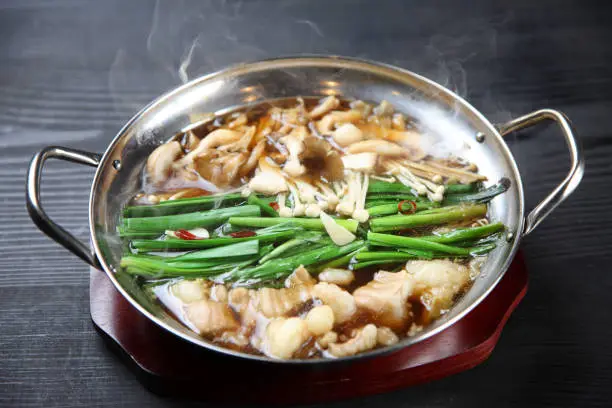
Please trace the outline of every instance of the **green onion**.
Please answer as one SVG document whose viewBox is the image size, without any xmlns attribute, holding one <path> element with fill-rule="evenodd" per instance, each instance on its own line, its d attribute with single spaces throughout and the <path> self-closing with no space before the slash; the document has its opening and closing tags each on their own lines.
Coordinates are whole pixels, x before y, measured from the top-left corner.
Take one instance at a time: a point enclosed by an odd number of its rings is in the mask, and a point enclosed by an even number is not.
<svg viewBox="0 0 612 408">
<path fill-rule="evenodd" d="M 397 235 L 384 234 L 369 232 L 368 235 L 368 242 L 380 246 L 400 247 L 412 249 L 432 251 L 464 256 L 470 254 L 469 250 L 464 248 L 456 247 L 429 241 L 418 238 L 397 236 Z"/>
<path fill-rule="evenodd" d="M 372 252 L 364 251 L 357 254 L 356 259 L 359 261 L 387 260 L 392 261 L 403 261 L 412 259 L 416 259 L 419 257 L 412 254 L 406 252 L 390 251 L 380 251 Z"/>
<path fill-rule="evenodd" d="M 251 241 L 241 242 L 223 246 L 192 252 L 176 257 L 170 259 L 169 262 L 177 262 L 197 260 L 204 260 L 216 258 L 221 258 L 230 259 L 237 256 L 251 255 L 259 253 L 259 243 L 256 239 Z"/>
<path fill-rule="evenodd" d="M 267 202 L 261 199 L 254 194 L 250 194 L 247 200 L 248 204 L 255 205 L 259 206 L 262 212 L 272 217 L 279 217 L 278 212 L 271 207 L 269 202 Z"/>
<path fill-rule="evenodd" d="M 312 273 L 320 272 L 328 268 L 335 268 L 349 265 L 351 261 L 355 258 L 355 255 L 366 249 L 365 245 L 352 252 L 327 262 L 320 264 L 316 265 L 308 270 Z"/>
<path fill-rule="evenodd" d="M 370 221 L 371 230 L 376 232 L 391 231 L 428 225 L 435 225 L 486 216 L 487 207 L 484 203 L 479 205 L 463 206 L 456 209 L 449 211 L 426 214 L 402 215 L 395 215 L 374 219 Z"/>
<path fill-rule="evenodd" d="M 471 183 L 469 184 L 451 184 L 445 185 L 445 194 L 455 194 L 470 193 L 477 189 L 478 185 L 478 183 Z"/>
<path fill-rule="evenodd" d="M 172 265 L 162 260 L 153 259 L 136 255 L 130 255 L 122 258 L 120 265 L 127 273 L 135 275 L 140 275 L 157 278 L 168 277 L 204 277 L 217 275 L 223 272 L 237 268 L 246 266 L 252 263 L 252 260 L 233 263 L 226 263 L 221 265 L 209 266 L 202 263 L 194 267 L 194 265 L 188 265 L 188 267 L 184 267 L 177 265 Z"/>
<path fill-rule="evenodd" d="M 238 216 L 257 216 L 261 214 L 259 206 L 249 205 L 227 208 L 207 211 L 155 217 L 150 217 L 128 218 L 123 220 L 127 231 L 159 231 L 185 229 L 189 229 L 199 227 L 205 228 L 218 226 L 226 221 L 231 217 Z"/>
<path fill-rule="evenodd" d="M 419 237 L 422 239 L 434 242 L 443 243 L 453 243 L 463 241 L 479 239 L 494 234 L 503 230 L 505 226 L 501 223 L 494 223 L 478 227 L 457 229 L 448 233 L 439 235 L 425 236 Z"/>
<path fill-rule="evenodd" d="M 234 205 L 245 199 L 238 193 L 229 193 L 231 194 L 206 196 L 189 198 L 164 201 L 153 205 L 145 205 L 129 206 L 124 209 L 124 217 L 128 218 L 135 217 L 144 217 L 163 216 L 200 211 L 213 209 L 222 205 Z"/>
<path fill-rule="evenodd" d="M 276 258 L 290 250 L 296 247 L 299 247 L 305 243 L 310 242 L 314 242 L 318 239 L 322 239 L 323 235 L 319 233 L 302 233 L 300 238 L 296 238 L 289 240 L 275 248 L 269 253 L 258 261 L 259 265 L 271 259 Z"/>
<path fill-rule="evenodd" d="M 486 203 L 492 200 L 496 196 L 505 192 L 510 188 L 511 182 L 506 178 L 502 178 L 498 183 L 483 190 L 474 193 L 462 194 L 450 194 L 445 197 L 444 202 L 446 204 L 457 204 L 466 202 L 479 203 Z"/>
<path fill-rule="evenodd" d="M 258 240 L 260 244 L 281 241 L 294 237 L 297 231 L 303 231 L 300 229 L 273 232 L 250 237 L 238 238 L 225 237 L 196 240 L 182 240 L 178 239 L 166 240 L 132 240 L 132 247 L 139 251 L 183 250 L 208 248 L 221 246 L 239 242 Z"/>
<path fill-rule="evenodd" d="M 360 240 L 353 241 L 352 243 L 339 247 L 332 244 L 330 239 L 330 244 L 323 247 L 285 258 L 271 260 L 258 266 L 241 270 L 233 274 L 232 278 L 243 280 L 254 279 L 278 279 L 284 276 L 288 276 L 291 272 L 301 265 L 306 266 L 316 263 L 326 261 L 346 254 L 352 252 L 358 248 L 363 246 L 364 242 Z"/>
<path fill-rule="evenodd" d="M 353 270 L 357 270 L 377 265 L 383 265 L 401 263 L 404 261 L 398 260 L 373 260 L 375 261 L 370 261 L 360 262 L 353 264 L 352 267 Z"/>
<path fill-rule="evenodd" d="M 289 222 L 294 225 L 309 230 L 315 230 L 324 231 L 325 229 L 320 219 L 316 218 L 268 218 L 258 217 L 237 216 L 229 218 L 229 223 L 233 226 L 249 227 L 253 228 L 268 227 Z M 358 224 L 357 221 L 350 219 L 335 219 L 336 223 L 354 233 L 356 232 Z"/>
<path fill-rule="evenodd" d="M 369 182 L 368 189 L 368 194 L 377 193 L 412 193 L 413 190 L 409 187 L 401 183 L 397 182 L 372 181 Z"/>
<path fill-rule="evenodd" d="M 383 216 L 397 214 L 399 213 L 398 208 L 399 202 L 390 203 L 368 208 L 368 212 L 371 217 Z M 423 202 L 419 202 L 415 201 L 416 205 L 416 211 L 420 211 L 422 210 L 431 208 L 433 206 L 429 203 Z M 407 205 L 407 206 L 402 208 L 411 207 Z"/>
</svg>

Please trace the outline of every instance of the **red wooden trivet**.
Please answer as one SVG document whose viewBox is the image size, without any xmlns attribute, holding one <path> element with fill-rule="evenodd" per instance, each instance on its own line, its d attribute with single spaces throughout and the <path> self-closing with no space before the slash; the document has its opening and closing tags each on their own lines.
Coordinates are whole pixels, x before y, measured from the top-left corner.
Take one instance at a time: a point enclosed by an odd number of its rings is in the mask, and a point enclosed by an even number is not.
<svg viewBox="0 0 612 408">
<path fill-rule="evenodd" d="M 207 400 L 221 400 L 229 402 L 299 403 L 320 402 L 384 392 L 437 379 L 472 368 L 485 360 L 491 353 L 509 316 L 523 297 L 527 289 L 527 272 L 520 252 L 503 279 L 483 302 L 454 326 L 423 342 L 389 355 L 330 367 L 283 365 L 247 361 L 218 354 L 199 348 L 164 331 L 144 317 L 119 294 L 104 273 L 94 269 L 90 271 L 90 303 L 92 320 L 98 331 L 121 356 L 146 387 L 155 393 Z"/>
</svg>

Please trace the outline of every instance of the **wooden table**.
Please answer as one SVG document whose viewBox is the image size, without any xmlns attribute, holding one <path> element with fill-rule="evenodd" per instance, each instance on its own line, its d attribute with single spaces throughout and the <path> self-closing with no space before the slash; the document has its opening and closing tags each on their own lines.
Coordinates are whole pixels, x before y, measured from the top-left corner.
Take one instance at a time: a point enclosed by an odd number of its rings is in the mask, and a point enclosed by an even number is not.
<svg viewBox="0 0 612 408">
<path fill-rule="evenodd" d="M 493 355 L 486 363 L 470 371 L 437 382 L 359 401 L 366 406 L 446 407 L 481 406 L 609 406 L 612 395 L 611 301 L 612 279 L 609 272 L 612 225 L 604 208 L 612 197 L 609 181 L 612 142 L 610 119 L 612 87 L 612 30 L 604 3 L 588 7 L 578 1 L 429 1 L 420 3 L 404 1 L 183 1 L 63 1 L 13 0 L 0 3 L 0 297 L 0 407 L 182 406 L 188 402 L 162 399 L 144 390 L 130 373 L 104 345 L 92 328 L 88 307 L 88 267 L 33 227 L 24 208 L 25 167 L 32 154 L 45 145 L 56 144 L 101 152 L 120 127 L 141 106 L 184 80 L 236 62 L 296 53 L 326 53 L 363 57 L 391 63 L 419 72 L 456 90 L 496 122 L 543 107 L 561 109 L 573 120 L 586 154 L 587 172 L 581 188 L 526 240 L 523 247 L 531 278 L 528 296 L 511 318 Z M 569 161 L 558 130 L 552 126 L 510 140 L 524 178 L 528 206 L 536 204 L 564 175 Z M 93 172 L 81 166 L 50 162 L 43 180 L 46 208 L 56 220 L 82 238 L 87 239 L 87 195 Z M 347 401 L 336 406 L 352 406 L 356 401 Z"/>
</svg>

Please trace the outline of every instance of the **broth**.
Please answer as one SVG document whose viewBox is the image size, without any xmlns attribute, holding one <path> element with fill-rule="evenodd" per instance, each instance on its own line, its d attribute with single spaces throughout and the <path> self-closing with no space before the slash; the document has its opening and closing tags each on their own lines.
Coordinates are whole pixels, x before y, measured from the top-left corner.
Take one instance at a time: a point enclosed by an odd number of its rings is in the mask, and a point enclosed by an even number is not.
<svg viewBox="0 0 612 408">
<path fill-rule="evenodd" d="M 488 252 L 495 248 L 495 241 L 504 227 L 487 219 L 487 202 L 507 189 L 505 182 L 484 188 L 476 166 L 458 157 L 433 157 L 422 147 L 419 126 L 384 101 L 377 106 L 361 101 L 340 100 L 332 96 L 324 99 L 296 98 L 274 101 L 200 121 L 156 149 L 149 157 L 144 173 L 142 191 L 126 206 L 120 231 L 128 250 L 121 263 L 122 269 L 150 288 L 150 293 L 185 326 L 209 340 L 232 349 L 281 359 L 339 358 L 394 344 L 404 337 L 414 335 L 447 311 L 470 286 Z"/>
</svg>

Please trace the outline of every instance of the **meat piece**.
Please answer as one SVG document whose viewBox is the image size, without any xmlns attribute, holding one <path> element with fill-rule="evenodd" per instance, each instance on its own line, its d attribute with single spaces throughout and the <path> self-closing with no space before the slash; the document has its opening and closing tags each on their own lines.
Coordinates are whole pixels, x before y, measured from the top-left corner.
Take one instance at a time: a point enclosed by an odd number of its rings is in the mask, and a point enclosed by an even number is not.
<svg viewBox="0 0 612 408">
<path fill-rule="evenodd" d="M 269 356 L 281 359 L 290 359 L 294 354 L 306 341 L 310 337 L 306 322 L 298 317 L 288 318 L 289 319 L 281 318 L 275 319 L 270 322 L 266 328 L 263 343 L 263 350 Z"/>
<path fill-rule="evenodd" d="M 317 306 L 310 310 L 307 314 L 305 318 L 309 332 L 317 336 L 323 335 L 328 332 L 332 330 L 334 323 L 334 315 L 333 311 L 330 306 L 326 305 Z"/>
<path fill-rule="evenodd" d="M 335 357 L 344 357 L 353 355 L 373 349 L 377 343 L 377 327 L 373 324 L 368 324 L 362 328 L 355 330 L 355 333 L 353 337 L 344 343 L 331 343 L 328 347 L 328 352 Z"/>
<path fill-rule="evenodd" d="M 253 306 L 265 316 L 269 318 L 276 317 L 285 316 L 291 311 L 295 310 L 309 298 L 306 295 L 308 291 L 303 291 L 298 288 L 284 288 L 280 289 L 266 288 L 261 288 L 256 291 L 252 298 Z"/>
<path fill-rule="evenodd" d="M 319 281 L 322 282 L 332 283 L 341 286 L 346 286 L 353 282 L 355 278 L 353 271 L 345 269 L 328 268 L 321 272 L 318 276 Z"/>
<path fill-rule="evenodd" d="M 386 327 L 379 327 L 377 330 L 377 344 L 384 346 L 389 346 L 394 344 L 398 342 L 399 340 L 398 336 L 390 328 Z"/>
<path fill-rule="evenodd" d="M 228 300 L 228 293 L 227 288 L 223 285 L 215 285 L 211 288 L 210 293 L 210 298 L 213 300 L 220 302 L 226 303 Z"/>
<path fill-rule="evenodd" d="M 171 141 L 160 146 L 155 149 L 148 158 L 146 167 L 148 176 L 149 176 L 151 182 L 158 185 L 164 182 L 171 175 L 173 163 L 183 152 L 181 145 L 178 141 Z"/>
<path fill-rule="evenodd" d="M 338 335 L 336 332 L 330 331 L 325 334 L 317 339 L 317 345 L 323 349 L 324 349 L 328 348 L 329 344 L 333 343 L 337 343 L 338 339 Z"/>
<path fill-rule="evenodd" d="M 239 313 L 242 314 L 245 310 L 249 303 L 251 295 L 254 291 L 247 289 L 243 287 L 238 287 L 230 290 L 228 294 L 228 301 L 230 306 Z"/>
<path fill-rule="evenodd" d="M 382 271 L 379 271 L 370 282 L 354 291 L 353 295 L 356 303 L 361 308 L 366 309 L 375 315 L 380 324 L 394 328 L 399 329 L 405 326 L 410 316 L 410 308 L 407 300 L 414 288 L 414 284 L 405 271 L 395 273 Z"/>
<path fill-rule="evenodd" d="M 285 281 L 285 287 L 290 288 L 302 288 L 311 287 L 315 285 L 316 281 L 310 274 L 306 268 L 302 265 L 297 268 L 294 271 Z"/>
<path fill-rule="evenodd" d="M 451 307 L 454 301 L 455 296 L 461 292 L 470 281 L 470 275 L 469 270 L 466 266 L 455 263 L 448 260 L 434 260 L 430 261 L 409 261 L 406 265 L 406 269 L 413 278 L 415 282 L 413 297 L 419 300 L 423 304 L 424 308 L 422 319 L 425 323 L 440 316 L 443 312 Z"/>
<path fill-rule="evenodd" d="M 342 323 L 348 320 L 353 316 L 357 309 L 355 300 L 351 294 L 336 285 L 323 282 L 320 282 L 314 286 L 312 292 L 313 296 L 321 300 L 325 304 L 331 307 L 333 311 L 336 324 L 337 323 Z"/>
<path fill-rule="evenodd" d="M 208 298 L 210 290 L 210 284 L 206 281 L 199 279 L 195 280 L 183 280 L 171 286 L 170 289 L 171 293 L 185 303 L 189 303 Z"/>
<path fill-rule="evenodd" d="M 227 304 L 218 302 L 211 300 L 204 299 L 190 303 L 185 306 L 185 313 L 187 318 L 198 330 L 200 334 L 207 335 L 214 335 L 225 331 L 229 331 L 237 329 L 239 325 L 230 308 Z"/>
<path fill-rule="evenodd" d="M 311 292 L 315 281 L 310 275 L 306 269 L 302 267 L 298 267 L 285 281 L 286 288 L 277 289 L 271 288 L 263 288 L 259 289 L 252 294 L 252 304 L 254 308 L 268 318 L 285 316 L 290 312 L 295 310 L 302 304 L 312 298 Z"/>
</svg>

